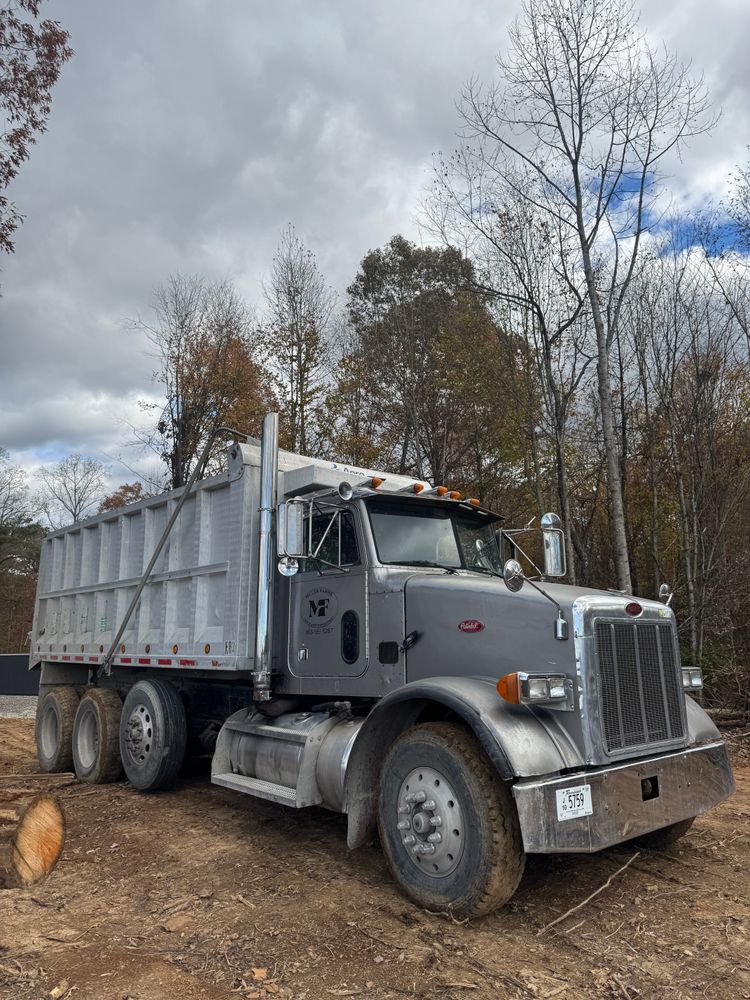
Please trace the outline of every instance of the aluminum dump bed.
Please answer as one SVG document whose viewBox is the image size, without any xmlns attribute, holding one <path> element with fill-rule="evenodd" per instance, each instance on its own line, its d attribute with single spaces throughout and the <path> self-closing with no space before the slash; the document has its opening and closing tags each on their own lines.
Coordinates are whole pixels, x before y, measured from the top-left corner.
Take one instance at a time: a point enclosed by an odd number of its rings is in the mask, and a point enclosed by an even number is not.
<svg viewBox="0 0 750 1000">
<path fill-rule="evenodd" d="M 260 448 L 255 442 L 228 447 L 226 473 L 197 483 L 186 500 L 116 652 L 112 663 L 130 667 L 246 672 L 253 671 L 257 575 Z M 103 661 L 182 491 L 175 490 L 96 516 L 50 533 L 42 543 L 36 603 L 31 639 L 30 668 L 43 661 L 95 666 Z M 333 486 L 345 479 L 387 474 L 279 452 L 279 498 Z M 389 487 L 397 489 L 414 481 L 387 475 Z"/>
</svg>

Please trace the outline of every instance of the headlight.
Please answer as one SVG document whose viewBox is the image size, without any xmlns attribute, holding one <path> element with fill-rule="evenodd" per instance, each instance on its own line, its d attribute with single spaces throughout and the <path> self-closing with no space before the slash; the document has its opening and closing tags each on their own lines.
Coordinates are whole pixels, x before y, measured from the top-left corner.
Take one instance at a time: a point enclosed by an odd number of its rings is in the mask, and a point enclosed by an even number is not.
<svg viewBox="0 0 750 1000">
<path fill-rule="evenodd" d="M 702 669 L 694 667 L 682 667 L 683 688 L 686 690 L 701 690 L 703 687 L 703 682 Z"/>
<path fill-rule="evenodd" d="M 524 672 L 515 672 L 502 677 L 497 683 L 497 690 L 502 698 L 512 704 L 530 704 L 543 705 L 553 708 L 568 710 L 573 708 L 573 688 L 572 681 L 564 675 L 532 674 Z"/>
<path fill-rule="evenodd" d="M 521 683 L 521 700 L 536 701 L 546 701 L 549 697 L 549 678 L 544 676 L 529 677 Z"/>
<path fill-rule="evenodd" d="M 554 679 L 556 678 L 550 678 L 549 685 L 549 694 L 551 699 L 563 699 L 567 697 L 564 678 Z"/>
</svg>

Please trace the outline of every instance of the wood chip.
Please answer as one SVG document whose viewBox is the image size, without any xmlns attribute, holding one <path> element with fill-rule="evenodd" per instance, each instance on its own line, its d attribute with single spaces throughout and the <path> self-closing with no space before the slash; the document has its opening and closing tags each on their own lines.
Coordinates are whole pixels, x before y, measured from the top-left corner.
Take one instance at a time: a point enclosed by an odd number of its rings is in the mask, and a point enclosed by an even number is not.
<svg viewBox="0 0 750 1000">
<path fill-rule="evenodd" d="M 161 925 L 164 930 L 170 933 L 177 932 L 184 930 L 192 923 L 193 919 L 191 915 L 185 913 L 181 913 L 170 918 Z"/>
</svg>

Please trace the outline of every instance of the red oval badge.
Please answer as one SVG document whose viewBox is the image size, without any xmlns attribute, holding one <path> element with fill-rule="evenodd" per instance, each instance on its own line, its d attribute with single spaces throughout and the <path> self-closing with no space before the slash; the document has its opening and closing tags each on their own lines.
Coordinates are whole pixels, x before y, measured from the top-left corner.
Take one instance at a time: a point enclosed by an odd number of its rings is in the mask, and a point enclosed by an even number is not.
<svg viewBox="0 0 750 1000">
<path fill-rule="evenodd" d="M 485 628 L 484 623 L 476 619 L 468 619 L 460 622 L 458 625 L 459 630 L 465 633 L 476 633 L 480 632 Z"/>
</svg>

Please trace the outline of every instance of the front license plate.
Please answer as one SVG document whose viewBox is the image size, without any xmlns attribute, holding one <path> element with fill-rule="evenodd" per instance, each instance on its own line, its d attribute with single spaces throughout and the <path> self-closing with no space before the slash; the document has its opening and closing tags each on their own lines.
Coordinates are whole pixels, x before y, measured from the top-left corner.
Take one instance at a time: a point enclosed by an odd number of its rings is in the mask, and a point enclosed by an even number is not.
<svg viewBox="0 0 750 1000">
<path fill-rule="evenodd" d="M 588 815 L 592 815 L 593 811 L 592 803 L 591 786 L 587 784 L 579 786 L 571 787 L 556 791 L 557 809 L 557 821 L 562 821 Z"/>
</svg>

